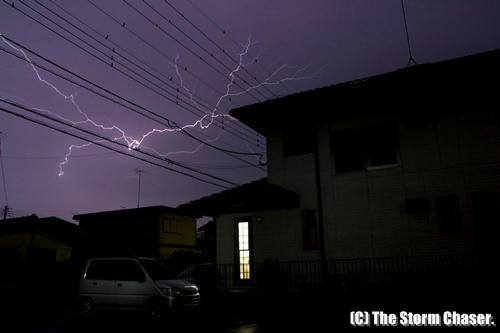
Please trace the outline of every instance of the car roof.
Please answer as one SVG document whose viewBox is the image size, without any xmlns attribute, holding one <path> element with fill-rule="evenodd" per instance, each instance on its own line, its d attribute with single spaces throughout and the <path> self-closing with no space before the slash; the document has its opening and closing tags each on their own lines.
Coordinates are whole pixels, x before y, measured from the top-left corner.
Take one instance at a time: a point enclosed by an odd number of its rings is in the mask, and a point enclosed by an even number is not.
<svg viewBox="0 0 500 333">
<path fill-rule="evenodd" d="M 131 260 L 136 261 L 139 259 L 132 257 L 93 257 L 95 258 L 90 258 L 89 261 L 102 260 Z"/>
<path fill-rule="evenodd" d="M 155 261 L 159 261 L 158 259 L 151 257 L 138 257 L 136 258 L 142 261 L 145 260 Z"/>
</svg>

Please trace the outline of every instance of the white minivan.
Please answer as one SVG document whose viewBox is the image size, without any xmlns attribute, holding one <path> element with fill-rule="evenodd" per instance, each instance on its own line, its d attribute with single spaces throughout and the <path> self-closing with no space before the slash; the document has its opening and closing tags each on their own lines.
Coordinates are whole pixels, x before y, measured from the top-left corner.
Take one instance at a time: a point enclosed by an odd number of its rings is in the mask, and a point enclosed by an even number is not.
<svg viewBox="0 0 500 333">
<path fill-rule="evenodd" d="M 154 258 L 139 257 L 135 258 L 97 258 L 89 259 L 80 280 L 79 291 L 79 311 L 81 316 L 85 317 L 90 315 L 97 309 L 120 309 L 145 310 L 149 312 L 153 318 L 159 319 L 165 315 L 165 311 L 176 309 L 195 308 L 200 305 L 200 296 L 198 288 L 195 284 L 182 280 L 178 280 L 170 269 L 160 261 Z"/>
</svg>

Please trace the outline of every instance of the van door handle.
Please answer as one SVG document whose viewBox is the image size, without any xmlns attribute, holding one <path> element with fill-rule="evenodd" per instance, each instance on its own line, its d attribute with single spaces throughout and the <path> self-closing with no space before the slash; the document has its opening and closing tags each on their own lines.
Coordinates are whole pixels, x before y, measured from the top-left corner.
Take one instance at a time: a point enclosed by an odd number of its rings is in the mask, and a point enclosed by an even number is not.
<svg viewBox="0 0 500 333">
<path fill-rule="evenodd" d="M 93 285 L 96 286 L 99 284 L 97 282 L 93 282 Z"/>
<path fill-rule="evenodd" d="M 122 284 L 120 283 L 117 284 L 118 287 L 122 287 Z"/>
</svg>

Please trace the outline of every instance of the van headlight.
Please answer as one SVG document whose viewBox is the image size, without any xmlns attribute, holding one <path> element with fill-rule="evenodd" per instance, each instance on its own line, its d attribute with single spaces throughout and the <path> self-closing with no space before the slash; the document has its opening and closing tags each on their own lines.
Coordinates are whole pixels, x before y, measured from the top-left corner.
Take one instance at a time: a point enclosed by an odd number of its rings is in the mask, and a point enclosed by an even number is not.
<svg viewBox="0 0 500 333">
<path fill-rule="evenodd" d="M 182 291 L 180 289 L 176 288 L 165 288 L 163 289 L 160 290 L 166 295 L 169 296 L 178 296 L 182 295 Z"/>
</svg>

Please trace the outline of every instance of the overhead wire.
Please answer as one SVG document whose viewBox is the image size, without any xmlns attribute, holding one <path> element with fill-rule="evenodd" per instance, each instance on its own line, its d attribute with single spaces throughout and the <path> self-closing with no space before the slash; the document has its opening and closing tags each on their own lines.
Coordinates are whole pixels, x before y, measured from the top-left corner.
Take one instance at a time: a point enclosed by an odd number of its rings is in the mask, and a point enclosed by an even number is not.
<svg viewBox="0 0 500 333">
<path fill-rule="evenodd" d="M 224 35 L 229 40 L 236 46 L 239 47 L 240 44 L 229 34 L 228 35 L 227 30 L 222 27 L 216 22 L 191 0 L 185 0 L 193 7 Z M 272 75 L 272 73 L 259 62 L 256 62 L 257 64 L 263 71 L 267 76 Z M 288 93 L 289 94 L 293 93 L 286 85 L 284 82 L 279 82 L 279 86 L 285 89 Z M 183 18 L 186 18 L 184 14 Z M 163 1 L 167 2 L 166 0 Z"/>
<path fill-rule="evenodd" d="M 115 148 L 109 147 L 98 142 L 92 142 L 92 143 L 96 145 L 113 151 L 120 154 L 140 160 L 149 164 L 157 166 L 186 176 L 200 181 L 205 183 L 224 188 L 229 189 L 229 187 L 209 181 L 187 173 L 179 170 L 174 169 L 169 167 L 134 155 L 128 154 Z M 15 112 L 4 108 L 0 106 L 0 111 L 8 113 L 15 116 L 26 120 L 49 128 L 62 133 L 79 139 L 86 142 L 91 142 L 85 138 L 67 131 L 63 130 L 51 125 Z"/>
<path fill-rule="evenodd" d="M 165 59 L 172 63 L 176 61 L 162 51 L 146 40 L 141 36 L 133 30 L 128 27 L 123 20 L 121 23 L 119 20 L 99 6 L 95 4 L 92 0 L 87 0 L 91 5 L 108 18 L 140 41 L 153 50 Z M 219 91 L 215 88 L 212 85 L 202 78 L 198 76 L 193 72 L 189 71 L 185 72 L 191 75 L 208 88 L 220 95 L 225 93 Z M 230 100 L 231 103 L 235 103 L 234 100 Z M 188 67 L 183 65 L 182 67 Z"/>
<path fill-rule="evenodd" d="M 229 53 L 212 38 L 208 35 L 181 12 L 178 8 L 173 5 L 167 0 L 163 0 L 163 2 L 176 12 L 180 16 L 187 22 L 197 31 L 204 37 L 209 41 L 218 49 L 229 59 L 234 63 L 238 64 L 239 62 L 229 55 Z M 260 83 L 255 75 L 250 72 L 246 66 L 242 67 L 244 72 L 248 74 L 248 76 L 258 83 Z M 274 97 L 278 97 L 274 92 L 264 85 L 265 86 L 261 86 Z M 182 31 L 182 30 L 176 26 L 171 20 L 167 21 L 179 30 Z M 145 3 L 152 8 L 152 6 L 145 0 L 141 0 Z M 184 34 L 186 33 L 182 32 Z"/>
<path fill-rule="evenodd" d="M 33 61 L 30 62 L 33 65 L 70 82 L 83 88 L 91 92 L 112 102 L 122 106 L 138 114 L 161 124 L 167 127 L 174 128 L 180 128 L 176 124 L 168 119 L 153 112 L 148 109 L 137 104 L 121 96 L 116 94 L 101 86 L 57 64 L 22 45 L 16 42 L 4 35 L 0 35 L 0 38 L 3 38 L 16 45 L 23 48 L 29 52 L 59 68 L 92 85 L 140 109 L 153 114 L 166 121 L 168 123 L 163 123 L 147 114 L 118 101 L 94 90 L 77 81 L 70 79 L 59 73 L 51 70 Z M 261 167 L 230 153 L 225 152 L 230 156 L 242 162 L 250 165 L 262 170 L 265 170 Z M 21 60 L 28 62 L 28 60 L 0 46 L 0 50 L 8 53 L 16 57 Z M 187 131 L 178 131 L 186 135 Z"/>
<path fill-rule="evenodd" d="M 56 118 L 50 116 L 43 113 L 14 102 L 0 98 L 0 101 L 6 104 L 16 107 L 63 125 L 87 134 L 130 150 L 129 146 L 94 132 L 90 131 Z M 142 154 L 185 169 L 228 184 L 235 186 L 239 186 L 239 184 L 227 180 L 220 177 L 209 174 L 165 157 L 160 157 L 146 152 L 140 149 L 133 149 L 133 151 L 138 152 Z M 104 145 L 100 142 L 79 136 L 77 136 L 73 133 L 72 135 L 84 141 L 113 150 L 113 151 L 121 153 L 128 156 L 137 157 L 137 156 L 125 153 L 119 150 L 110 148 L 109 146 Z M 192 176 L 199 180 L 202 179 L 185 172 L 168 167 L 165 167 L 169 170 Z M 1 110 L 11 114 L 16 113 L 0 107 Z M 152 161 L 140 157 L 138 158 L 149 163 Z M 31 119 L 34 120 L 33 118 L 25 117 L 21 117 L 27 120 Z M 219 187 L 225 187 L 219 184 L 218 183 Z M 159 164 L 153 162 L 156 166 Z M 51 128 L 56 129 L 53 125 Z M 211 182 L 211 184 L 216 185 L 216 184 Z"/>
<path fill-rule="evenodd" d="M 93 2 L 92 0 L 87 0 L 91 5 L 116 24 L 124 29 L 147 46 L 164 58 L 170 62 L 176 62 L 163 52 L 146 40 L 133 30 L 128 27 L 125 22 L 119 20 L 107 11 Z M 215 92 L 220 95 L 223 95 L 224 93 L 217 90 L 204 80 L 198 76 L 195 76 L 192 72 L 187 70 L 187 66 L 183 65 L 180 67 L 184 67 L 186 73 L 194 76 L 197 80 L 213 90 Z M 230 103 L 234 103 L 234 99 L 229 97 L 228 99 Z M 256 132 L 259 137 L 260 134 Z M 247 129 L 249 127 L 243 127 Z"/>
<path fill-rule="evenodd" d="M 177 92 L 177 96 L 180 94 L 191 99 L 194 95 L 186 93 L 181 85 L 166 76 L 157 69 L 153 68 L 143 61 L 132 55 L 132 54 L 116 43 L 110 41 L 108 35 L 104 35 L 69 12 L 53 0 L 48 0 L 67 14 L 91 30 L 100 37 L 116 46 L 116 49 L 108 46 L 68 20 L 41 3 L 37 0 L 35 0 L 38 4 L 67 23 L 104 47 L 108 50 L 124 59 L 128 62 L 141 70 L 173 90 Z M 260 147 L 260 142 L 247 134 L 231 126 L 229 122 L 225 125 L 223 120 L 214 119 L 214 125 L 222 129 L 226 129 L 228 133 L 232 134 L 241 139 L 253 145 Z M 196 98 L 195 107 L 198 111 L 203 112 L 197 105 L 203 106 L 207 110 L 212 112 L 217 107 L 208 105 L 206 101 L 201 101 L 204 103 L 199 103 L 199 97 L 195 96 Z M 118 49 L 122 50 L 137 61 L 143 65 L 142 66 L 131 60 L 119 52 Z M 152 73 L 151 70 L 157 72 L 160 76 L 164 77 L 167 81 Z M 200 117 L 201 115 L 190 109 L 188 111 Z M 172 82 L 179 87 L 175 87 L 168 82 Z M 145 69 L 144 66 L 148 67 L 152 70 Z M 248 127 L 240 127 L 243 129 L 248 129 Z M 241 135 L 245 136 L 247 138 L 243 138 Z M 247 140 L 252 140 L 251 142 Z"/>
<path fill-rule="evenodd" d="M 0 35 L 0 36 L 33 54 L 54 66 L 78 78 L 83 81 L 96 87 L 101 90 L 134 106 L 163 120 L 167 121 L 167 125 L 163 124 L 165 126 L 172 127 L 174 126 L 180 129 L 180 133 L 186 135 L 194 140 L 207 145 L 215 149 L 230 154 L 233 158 L 237 158 L 231 154 L 244 155 L 262 156 L 262 153 L 253 153 L 232 151 L 232 150 L 221 148 L 206 142 L 194 136 L 171 120 L 159 114 L 139 105 L 136 103 L 113 92 L 73 72 L 42 56 L 36 52 L 19 43 L 16 42 L 4 35 Z M 136 113 L 144 116 L 144 112 L 138 112 L 134 109 Z M 157 122 L 159 120 L 149 117 L 148 118 Z M 249 163 L 248 161 L 240 159 L 242 161 Z M 84 87 L 83 83 L 78 86 Z M 101 93 L 99 96 L 104 97 Z M 89 91 L 93 92 L 93 88 Z M 1 48 L 0 49 L 5 51 L 5 49 Z M 254 166 L 259 168 L 259 166 L 255 165 Z M 61 75 L 55 74 L 57 75 L 61 77 Z M 127 109 L 131 109 L 129 106 Z"/>
<path fill-rule="evenodd" d="M 157 23 L 150 18 L 134 6 L 130 4 L 127 0 L 121 0 L 131 8 L 138 14 L 146 20 L 151 23 L 153 27 L 155 27 L 160 30 L 163 34 L 174 41 L 191 54 L 196 58 L 205 63 L 211 69 L 222 77 L 227 78 L 226 74 L 209 62 L 203 57 L 201 56 L 188 46 L 180 41 L 180 40 L 164 29 Z M 263 101 L 253 95 L 249 90 L 248 95 L 255 99 L 258 103 Z M 234 85 L 243 90 L 245 90 L 238 82 L 234 82 Z M 267 98 L 258 91 L 264 98 Z M 237 73 L 234 74 L 238 77 Z M 184 68 L 187 69 L 187 67 Z"/>
<path fill-rule="evenodd" d="M 179 32 L 202 50 L 218 63 L 222 66 L 227 70 L 231 71 L 232 69 L 228 66 L 219 58 L 215 57 L 214 53 L 210 51 L 198 42 L 192 37 L 183 30 L 178 27 L 171 19 L 169 19 L 157 9 L 145 0 L 141 1 L 147 5 L 147 6 L 164 20 L 172 26 Z M 221 52 L 229 58 L 235 64 L 239 65 L 239 61 L 237 61 L 229 55 L 224 48 L 220 48 Z M 245 66 L 241 66 L 242 70 L 246 73 L 253 79 L 259 83 L 256 77 L 251 74 L 246 68 Z M 244 83 L 250 86 L 251 85 L 246 79 L 239 75 L 239 72 L 234 74 Z M 277 97 L 273 92 L 265 86 L 261 86 L 274 97 Z M 263 98 L 270 99 L 267 97 L 262 93 L 261 94 L 259 90 L 255 90 L 260 93 Z M 176 7 L 171 6 L 172 9 Z M 215 45 L 219 48 L 217 44 Z M 127 2 L 126 0 L 122 1 Z M 180 14 L 182 16 L 184 15 Z"/>
</svg>

